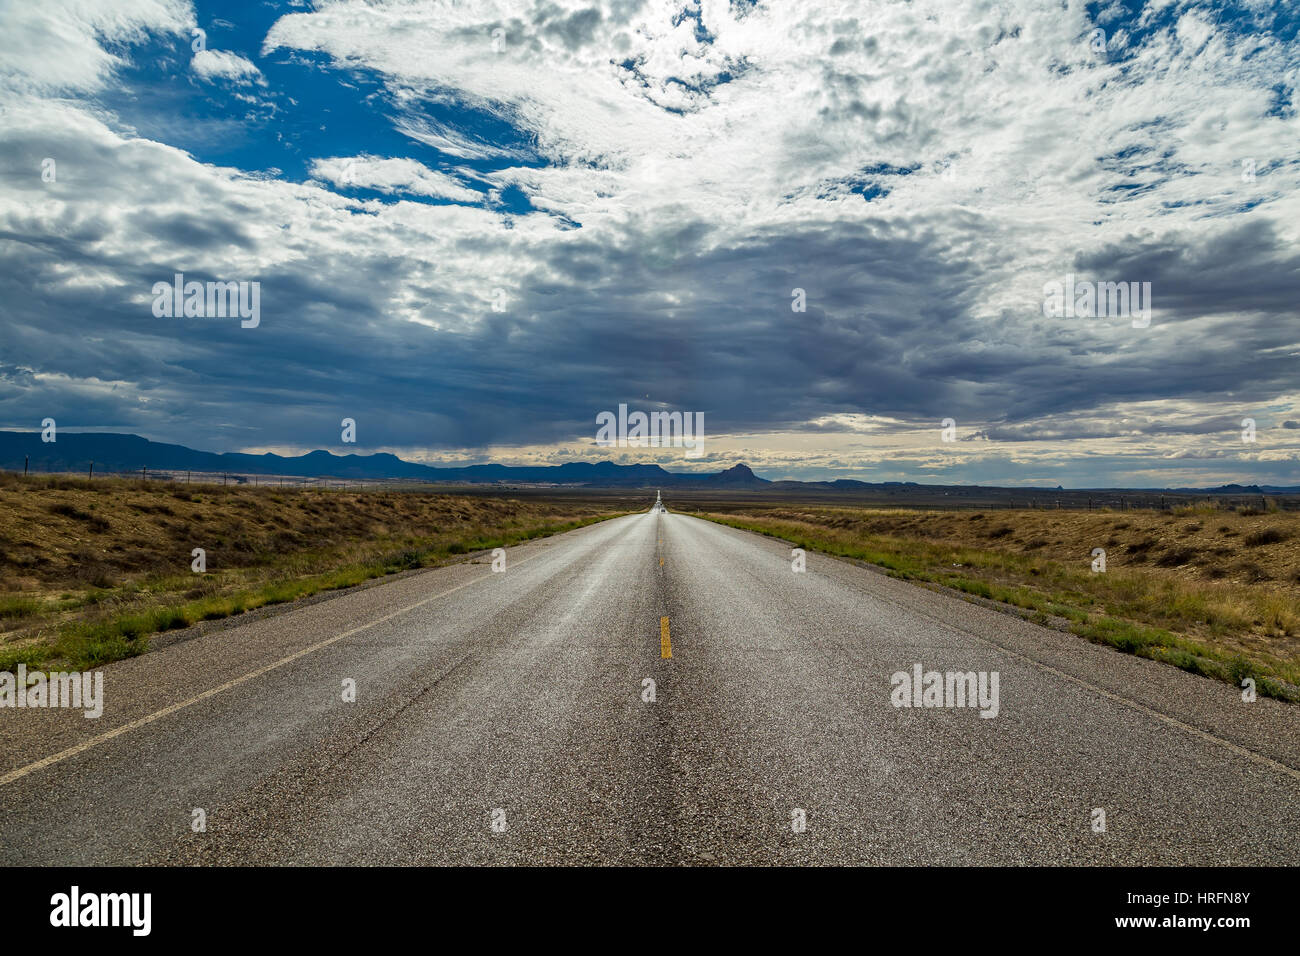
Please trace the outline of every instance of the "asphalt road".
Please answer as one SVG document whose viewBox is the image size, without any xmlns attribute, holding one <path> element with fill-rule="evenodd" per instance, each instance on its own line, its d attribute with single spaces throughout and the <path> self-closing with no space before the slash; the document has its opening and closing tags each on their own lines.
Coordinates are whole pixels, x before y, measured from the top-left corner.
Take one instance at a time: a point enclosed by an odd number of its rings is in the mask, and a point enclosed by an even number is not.
<svg viewBox="0 0 1300 956">
<path fill-rule="evenodd" d="M 609 521 L 509 550 L 501 574 L 484 562 L 428 571 L 192 639 L 105 668 L 105 716 L 95 721 L 69 711 L 0 710 L 0 863 L 429 864 L 831 864 L 1300 864 L 1300 709 L 1263 699 L 1247 704 L 1234 689 L 814 553 L 796 574 L 788 545 L 681 515 L 651 513 Z M 891 701 L 891 674 L 925 670 L 998 673 L 997 717 L 971 707 L 896 708 Z M 205 811 L 206 831 L 193 832 L 196 808 Z M 347 680 L 355 681 L 356 702 L 343 700 Z"/>
</svg>

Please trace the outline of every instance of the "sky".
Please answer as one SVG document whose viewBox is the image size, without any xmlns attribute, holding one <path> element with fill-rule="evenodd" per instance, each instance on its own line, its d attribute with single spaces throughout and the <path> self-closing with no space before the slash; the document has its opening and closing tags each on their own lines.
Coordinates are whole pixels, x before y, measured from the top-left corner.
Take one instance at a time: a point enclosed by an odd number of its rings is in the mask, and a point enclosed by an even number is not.
<svg viewBox="0 0 1300 956">
<path fill-rule="evenodd" d="M 127 432 L 210 451 L 388 451 L 424 463 L 544 464 L 578 460 L 655 461 L 674 471 L 715 471 L 744 460 L 762 477 L 1085 487 L 1300 483 L 1300 117 L 1297 112 L 1300 4 L 1270 0 L 856 0 L 614 0 L 183 2 L 176 0 L 0 0 L 0 428 Z M 619 408 L 703 413 L 705 452 L 596 446 L 596 415 Z M 155 285 L 184 280 L 259 283 L 259 319 L 157 315 Z M 1131 312 L 1050 308 L 1045 300 L 1064 284 L 1137 283 Z M 355 421 L 356 444 L 343 443 L 342 418 Z"/>
</svg>

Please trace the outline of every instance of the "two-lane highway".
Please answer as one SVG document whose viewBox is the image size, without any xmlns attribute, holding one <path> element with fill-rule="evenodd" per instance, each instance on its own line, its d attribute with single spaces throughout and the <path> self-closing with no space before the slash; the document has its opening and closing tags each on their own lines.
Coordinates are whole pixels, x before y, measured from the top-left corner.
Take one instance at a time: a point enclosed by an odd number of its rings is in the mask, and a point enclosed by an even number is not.
<svg viewBox="0 0 1300 956">
<path fill-rule="evenodd" d="M 63 710 L 0 713 L 0 859 L 7 863 L 890 863 L 1300 863 L 1300 710 L 1268 700 L 1246 703 L 1230 688 L 815 554 L 800 573 L 783 543 L 680 515 L 651 511 L 510 549 L 503 573 L 484 562 L 428 571 L 196 638 L 106 668 L 105 713 L 97 722 Z M 997 674 L 996 717 L 972 707 L 897 707 L 891 675 L 927 671 Z"/>
</svg>

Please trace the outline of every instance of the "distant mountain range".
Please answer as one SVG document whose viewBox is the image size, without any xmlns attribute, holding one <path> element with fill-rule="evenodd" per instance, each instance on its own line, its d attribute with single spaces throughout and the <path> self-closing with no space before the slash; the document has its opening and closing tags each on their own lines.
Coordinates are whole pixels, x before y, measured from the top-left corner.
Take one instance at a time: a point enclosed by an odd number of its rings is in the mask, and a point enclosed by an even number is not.
<svg viewBox="0 0 1300 956">
<path fill-rule="evenodd" d="M 493 483 L 557 484 L 608 487 L 680 487 L 685 485 L 723 488 L 754 487 L 770 484 L 742 464 L 715 474 L 671 473 L 657 465 L 622 465 L 611 462 L 576 462 L 553 466 L 510 466 L 490 464 L 455 467 L 438 467 L 409 462 L 387 453 L 337 455 L 320 449 L 301 456 L 203 452 L 179 445 L 154 442 L 132 434 L 59 432 L 55 442 L 44 443 L 39 432 L 0 431 L 0 469 L 22 471 L 26 455 L 32 472 L 87 472 L 92 461 L 97 474 L 160 471 L 336 478 L 354 480 L 398 479 L 472 484 Z"/>
<path fill-rule="evenodd" d="M 971 490 L 974 486 L 940 486 L 905 482 L 874 483 L 844 479 L 826 482 L 771 481 L 757 476 L 746 464 L 738 464 L 717 473 L 670 472 L 657 465 L 575 462 L 551 466 L 510 466 L 490 464 L 455 467 L 438 467 L 409 462 L 387 453 L 340 456 L 320 449 L 301 456 L 259 455 L 203 452 L 179 445 L 155 442 L 131 434 L 59 432 L 55 442 L 42 442 L 40 432 L 0 431 L 0 470 L 23 471 L 25 455 L 31 472 L 87 472 L 92 461 L 96 473 L 127 473 L 141 470 L 335 478 L 353 480 L 397 479 L 466 484 L 547 484 L 596 487 L 637 487 L 754 490 L 856 491 L 885 490 L 893 492 L 943 493 L 943 487 Z M 1181 493 L 1239 495 L 1300 493 L 1300 487 L 1226 485 L 1216 488 L 1143 489 Z"/>
</svg>

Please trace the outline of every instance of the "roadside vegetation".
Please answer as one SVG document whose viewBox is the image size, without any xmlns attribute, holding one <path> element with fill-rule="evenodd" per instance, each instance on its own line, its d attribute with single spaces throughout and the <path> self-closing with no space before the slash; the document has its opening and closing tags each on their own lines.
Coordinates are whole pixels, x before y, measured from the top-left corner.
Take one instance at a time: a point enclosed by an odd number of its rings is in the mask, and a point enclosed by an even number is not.
<svg viewBox="0 0 1300 956">
<path fill-rule="evenodd" d="M 88 668 L 147 651 L 151 635 L 351 586 L 381 576 L 456 560 L 459 556 L 567 531 L 620 513 L 614 501 L 531 498 L 521 500 L 415 491 L 294 490 L 58 477 L 22 477 L 4 473 L 0 477 L 0 671 L 18 666 Z M 195 547 L 205 551 L 206 573 L 191 571 Z"/>
<path fill-rule="evenodd" d="M 1017 511 L 955 512 L 855 509 L 822 507 L 728 508 L 711 505 L 697 516 L 778 537 L 800 547 L 867 561 L 900 578 L 947 586 L 964 593 L 1028 609 L 1035 621 L 1059 625 L 1089 640 L 1238 685 L 1252 677 L 1260 694 L 1300 702 L 1300 513 L 1260 508 L 1224 509 L 1208 502 L 1164 512 Z M 1105 550 L 1105 572 L 1093 571 L 1095 547 Z"/>
</svg>

